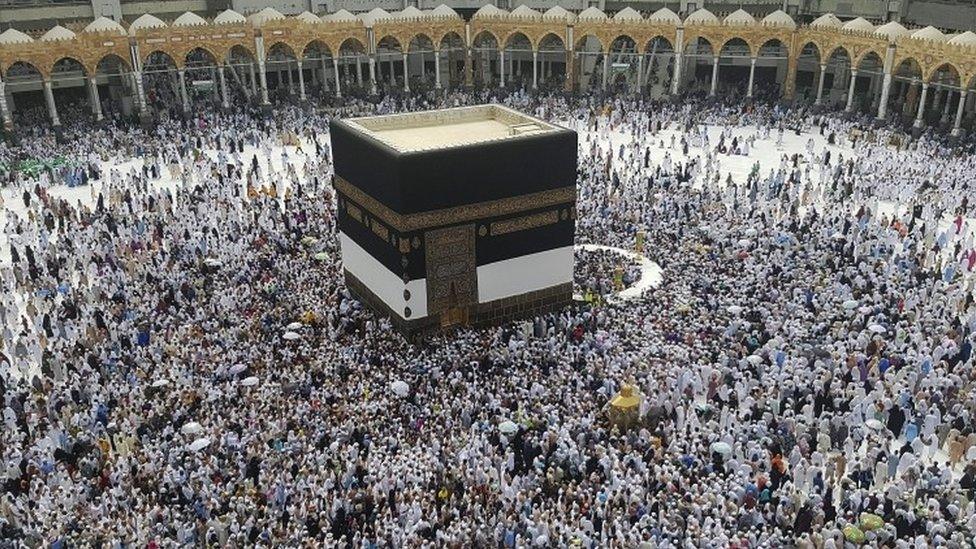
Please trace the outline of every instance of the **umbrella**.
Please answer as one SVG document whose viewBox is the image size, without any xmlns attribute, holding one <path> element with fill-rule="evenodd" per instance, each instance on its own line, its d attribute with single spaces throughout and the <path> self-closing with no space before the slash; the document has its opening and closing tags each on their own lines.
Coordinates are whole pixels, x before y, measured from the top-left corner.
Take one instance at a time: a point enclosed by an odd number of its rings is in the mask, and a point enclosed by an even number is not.
<svg viewBox="0 0 976 549">
<path fill-rule="evenodd" d="M 229 370 L 231 375 L 235 375 L 242 372 L 246 369 L 246 366 L 242 364 L 239 363 L 234 365 Z"/>
<path fill-rule="evenodd" d="M 712 444 L 711 447 L 712 452 L 713 452 L 726 456 L 730 455 L 732 450 L 731 446 L 727 443 L 719 441 Z"/>
<path fill-rule="evenodd" d="M 749 239 L 741 239 L 738 241 L 738 245 L 742 247 L 746 247 L 750 246 L 751 242 Z"/>
<path fill-rule="evenodd" d="M 763 358 L 761 356 L 753 354 L 745 358 L 753 365 L 757 365 L 763 362 Z"/>
<path fill-rule="evenodd" d="M 744 231 L 745 236 L 753 237 L 757 235 L 758 233 L 757 229 L 753 228 L 749 228 Z"/>
<path fill-rule="evenodd" d="M 881 430 L 884 426 L 881 421 L 876 419 L 872 418 L 865 421 L 865 425 L 869 428 L 873 430 Z"/>
<path fill-rule="evenodd" d="M 243 386 L 253 386 L 258 384 L 259 379 L 255 376 L 251 376 L 249 377 L 245 378 L 239 383 Z"/>
<path fill-rule="evenodd" d="M 879 324 L 872 324 L 868 326 L 868 328 L 871 332 L 878 333 L 885 333 L 886 329 L 882 326 Z"/>
<path fill-rule="evenodd" d="M 391 383 L 390 386 L 391 391 L 398 396 L 403 397 L 407 395 L 409 391 L 409 387 L 407 383 L 401 380 L 396 380 Z"/>
<path fill-rule="evenodd" d="M 507 420 L 499 424 L 499 431 L 505 434 L 512 434 L 518 431 L 518 425 L 510 420 Z"/>
<path fill-rule="evenodd" d="M 843 532 L 846 539 L 851 542 L 859 544 L 864 542 L 866 538 L 864 532 L 856 526 L 851 523 L 843 528 Z"/>
<path fill-rule="evenodd" d="M 286 326 L 286 329 L 292 331 L 301 329 L 305 325 L 300 322 L 292 322 Z"/>
<path fill-rule="evenodd" d="M 315 260 L 320 261 L 326 261 L 329 257 L 327 253 L 325 252 L 320 252 L 318 253 L 317 253 L 313 256 Z"/>
<path fill-rule="evenodd" d="M 736 315 L 741 313 L 744 309 L 743 307 L 736 305 L 732 305 L 727 308 L 728 312 Z"/>
<path fill-rule="evenodd" d="M 859 516 L 861 529 L 869 531 L 879 529 L 883 527 L 885 521 L 879 516 L 872 513 L 863 513 Z"/>
<path fill-rule="evenodd" d="M 188 446 L 189 450 L 193 452 L 197 452 L 210 445 L 211 442 L 209 438 L 204 437 L 195 440 Z"/>
<path fill-rule="evenodd" d="M 214 258 L 209 258 L 205 260 L 204 259 L 204 264 L 209 267 L 217 268 L 222 266 L 223 262 L 218 259 Z"/>
<path fill-rule="evenodd" d="M 301 239 L 301 241 L 304 245 L 309 246 L 314 244 L 318 242 L 318 239 L 312 236 L 306 236 Z"/>
<path fill-rule="evenodd" d="M 158 379 L 152 383 L 152 387 L 157 387 L 155 388 L 163 387 L 170 384 L 170 381 L 167 379 Z"/>
<path fill-rule="evenodd" d="M 198 434 L 204 430 L 201 424 L 197 422 L 189 422 L 181 427 L 181 432 L 185 434 Z"/>
<path fill-rule="evenodd" d="M 871 312 L 873 308 L 869 305 L 865 305 L 858 308 L 858 312 L 862 314 L 867 314 Z"/>
<path fill-rule="evenodd" d="M 857 300 L 850 299 L 852 300 L 847 300 L 843 302 L 843 307 L 846 309 L 850 310 L 855 308 L 859 305 Z"/>
<path fill-rule="evenodd" d="M 300 336 L 297 332 L 289 331 L 284 333 L 283 338 L 290 341 L 292 340 L 296 340 L 300 338 Z"/>
</svg>

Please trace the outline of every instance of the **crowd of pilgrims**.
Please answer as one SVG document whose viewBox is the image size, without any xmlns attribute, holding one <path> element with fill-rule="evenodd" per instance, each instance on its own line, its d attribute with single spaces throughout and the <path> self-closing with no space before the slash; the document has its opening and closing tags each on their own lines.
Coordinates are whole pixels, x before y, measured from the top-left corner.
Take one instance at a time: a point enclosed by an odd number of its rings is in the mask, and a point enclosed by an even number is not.
<svg viewBox="0 0 976 549">
<path fill-rule="evenodd" d="M 861 120 L 772 105 L 704 102 L 657 103 L 634 98 L 511 94 L 497 100 L 580 131 L 577 241 L 634 249 L 637 230 L 646 232 L 645 254 L 663 268 L 663 283 L 633 300 L 578 304 L 548 315 L 482 330 L 463 329 L 409 343 L 352 297 L 343 283 L 328 142 L 329 117 L 416 110 L 492 100 L 482 92 L 344 100 L 314 111 L 282 105 L 268 118 L 248 109 L 231 114 L 201 110 L 185 122 L 163 120 L 148 131 L 116 123 L 66 125 L 63 143 L 39 128 L 0 148 L 0 160 L 57 153 L 75 160 L 91 185 L 72 195 L 47 173 L 33 180 L 13 171 L 4 174 L 1 321 L 0 546 L 100 546 L 575 547 L 971 547 L 976 531 L 976 455 L 974 371 L 974 150 L 931 132 L 889 147 L 895 129 L 868 130 Z M 641 394 L 641 424 L 624 432 L 607 422 L 607 403 L 627 382 Z M 736 179 L 722 163 L 760 148 L 775 149 L 780 165 Z M 782 143 L 796 131 L 810 137 L 804 150 L 787 150 Z M 884 522 L 851 535 L 865 512 Z M 519 425 L 514 433 L 498 428 L 506 420 Z"/>
<path fill-rule="evenodd" d="M 596 299 L 601 299 L 631 287 L 640 279 L 642 272 L 640 263 L 634 258 L 614 249 L 587 249 L 579 248 L 575 250 L 574 265 L 574 294 L 586 301 L 592 301 Z"/>
</svg>

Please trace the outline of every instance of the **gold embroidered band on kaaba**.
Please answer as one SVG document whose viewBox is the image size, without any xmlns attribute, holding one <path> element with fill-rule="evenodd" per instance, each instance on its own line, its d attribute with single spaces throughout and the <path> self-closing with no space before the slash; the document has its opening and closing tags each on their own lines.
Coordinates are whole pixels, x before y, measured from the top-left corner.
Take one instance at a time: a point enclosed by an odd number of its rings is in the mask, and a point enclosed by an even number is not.
<svg viewBox="0 0 976 549">
<path fill-rule="evenodd" d="M 409 214 L 399 214 L 339 176 L 334 176 L 333 186 L 368 212 L 401 233 L 440 226 L 508 215 L 534 209 L 544 208 L 575 201 L 576 197 L 576 186 L 569 186 L 517 196 L 466 205 Z"/>
</svg>

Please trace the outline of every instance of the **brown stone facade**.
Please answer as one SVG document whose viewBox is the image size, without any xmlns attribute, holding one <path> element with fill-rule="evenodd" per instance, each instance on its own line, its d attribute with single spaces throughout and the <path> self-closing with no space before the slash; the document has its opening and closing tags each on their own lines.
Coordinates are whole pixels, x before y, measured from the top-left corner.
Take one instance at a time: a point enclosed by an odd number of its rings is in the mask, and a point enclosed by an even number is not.
<svg viewBox="0 0 976 549">
<path fill-rule="evenodd" d="M 468 312 L 468 327 L 486 327 L 510 321 L 528 318 L 558 310 L 572 303 L 572 283 L 566 283 L 539 290 L 472 306 Z M 390 319 L 395 329 L 409 339 L 417 339 L 426 334 L 441 331 L 440 317 L 436 315 L 415 319 L 404 319 L 398 315 L 353 274 L 344 270 L 346 284 L 352 294 L 375 312 Z"/>
</svg>

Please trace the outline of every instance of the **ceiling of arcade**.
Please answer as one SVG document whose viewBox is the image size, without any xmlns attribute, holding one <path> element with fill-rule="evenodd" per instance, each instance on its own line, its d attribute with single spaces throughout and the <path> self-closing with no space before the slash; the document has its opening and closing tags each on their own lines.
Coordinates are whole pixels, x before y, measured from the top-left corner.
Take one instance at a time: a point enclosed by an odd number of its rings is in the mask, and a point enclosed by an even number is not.
<svg viewBox="0 0 976 549">
<path fill-rule="evenodd" d="M 111 33 L 80 33 L 71 40 L 0 45 L 0 72 L 19 62 L 29 63 L 46 78 L 57 61 L 67 57 L 77 60 L 88 74 L 93 74 L 100 61 L 108 56 L 117 55 L 128 69 L 130 39 L 137 44 L 143 63 L 153 52 L 164 52 L 179 68 L 185 65 L 187 54 L 198 48 L 205 50 L 217 61 L 227 60 L 232 49 L 256 58 L 256 36 L 263 35 L 265 56 L 275 45 L 299 59 L 313 43 L 330 54 L 338 53 L 344 44 L 364 51 L 369 49 L 369 33 L 360 20 L 313 23 L 294 18 L 268 21 L 256 30 L 249 23 L 142 29 L 130 37 Z M 419 18 L 415 20 L 379 20 L 372 26 L 374 43 L 395 41 L 403 51 L 410 51 L 411 46 L 441 48 L 447 39 L 470 41 L 486 32 L 502 48 L 515 36 L 524 35 L 534 49 L 538 49 L 548 35 L 545 48 L 576 49 L 585 37 L 596 37 L 602 51 L 607 52 L 618 38 L 629 37 L 644 52 L 652 39 L 662 37 L 674 46 L 679 28 L 671 24 L 647 21 L 581 20 L 569 26 L 559 20 L 504 17 L 475 17 L 467 30 L 462 20 L 447 18 Z M 772 40 L 780 41 L 792 60 L 808 45 L 813 44 L 822 63 L 839 49 L 845 51 L 855 67 L 871 52 L 884 60 L 888 41 L 874 34 L 827 28 L 800 27 L 795 30 L 783 26 L 711 24 L 683 26 L 682 48 L 698 38 L 706 40 L 716 52 L 732 39 L 741 39 L 748 45 L 751 55 L 757 55 L 761 47 Z M 910 59 L 916 62 L 923 78 L 927 80 L 940 71 L 954 72 L 962 82 L 971 82 L 976 75 L 976 52 L 973 48 L 904 37 L 897 40 L 893 68 Z"/>
</svg>

